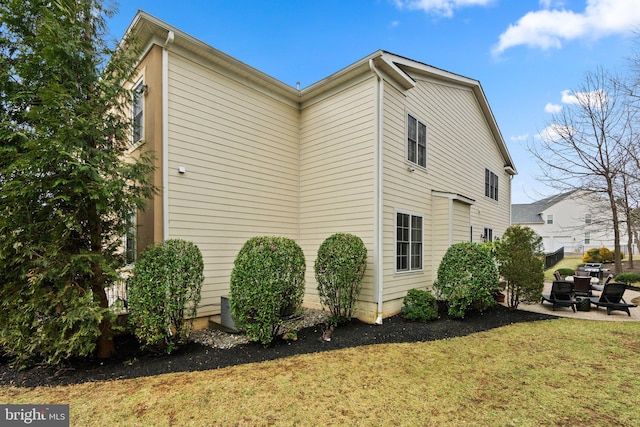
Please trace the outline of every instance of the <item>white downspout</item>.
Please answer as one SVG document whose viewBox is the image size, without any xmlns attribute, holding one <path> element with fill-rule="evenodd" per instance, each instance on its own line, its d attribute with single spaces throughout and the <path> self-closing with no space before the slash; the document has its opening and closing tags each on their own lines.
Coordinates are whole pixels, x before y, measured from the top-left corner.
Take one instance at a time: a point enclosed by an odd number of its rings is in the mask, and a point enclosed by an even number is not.
<svg viewBox="0 0 640 427">
<path fill-rule="evenodd" d="M 374 246 L 375 250 L 374 267 L 375 268 L 374 277 L 377 284 L 377 317 L 374 323 L 381 325 L 383 321 L 383 258 L 382 254 L 383 248 L 383 159 L 384 152 L 383 141 L 384 82 L 382 76 L 373 64 L 373 59 L 369 59 L 369 64 L 370 68 L 377 78 L 378 83 L 377 88 L 376 113 L 375 149 L 374 190 L 375 209 L 374 210 Z"/>
<path fill-rule="evenodd" d="M 163 240 L 169 240 L 169 176 L 168 166 L 169 164 L 168 157 L 169 136 L 168 127 L 168 98 L 169 94 L 168 85 L 168 49 L 173 44 L 175 36 L 174 31 L 169 31 L 162 52 L 162 155 L 162 177 L 163 199 Z"/>
</svg>

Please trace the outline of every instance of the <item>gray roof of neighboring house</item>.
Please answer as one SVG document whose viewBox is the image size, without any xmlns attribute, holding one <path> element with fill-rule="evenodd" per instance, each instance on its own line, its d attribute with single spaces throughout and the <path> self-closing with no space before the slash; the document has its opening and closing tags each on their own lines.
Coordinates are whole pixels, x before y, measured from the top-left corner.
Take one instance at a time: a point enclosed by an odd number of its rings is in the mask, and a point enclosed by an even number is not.
<svg viewBox="0 0 640 427">
<path fill-rule="evenodd" d="M 511 224 L 526 224 L 537 223 L 541 224 L 545 221 L 540 214 L 547 209 L 563 200 L 576 191 L 575 190 L 548 197 L 529 204 L 511 204 Z"/>
</svg>

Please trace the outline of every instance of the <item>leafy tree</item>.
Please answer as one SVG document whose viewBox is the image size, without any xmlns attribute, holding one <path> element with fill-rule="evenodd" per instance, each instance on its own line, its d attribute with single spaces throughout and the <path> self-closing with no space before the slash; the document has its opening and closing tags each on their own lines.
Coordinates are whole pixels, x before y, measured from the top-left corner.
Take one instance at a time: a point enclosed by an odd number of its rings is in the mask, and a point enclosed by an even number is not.
<svg viewBox="0 0 640 427">
<path fill-rule="evenodd" d="M 152 196 L 151 164 L 146 157 L 125 163 L 132 127 L 124 103 L 131 96 L 124 86 L 132 76 L 137 54 L 130 41 L 123 41 L 124 50 L 110 47 L 106 41 L 105 21 L 114 11 L 104 7 L 99 0 L 4 0 L 0 5 L 0 267 L 3 281 L 0 291 L 0 347 L 22 361 L 38 356 L 48 363 L 56 363 L 70 356 L 91 354 L 97 347 L 99 357 L 109 357 L 114 351 L 111 333 L 111 322 L 105 288 L 117 278 L 116 270 L 121 264 L 121 238 L 126 232 L 127 213 L 144 206 L 144 201 Z"/>
<path fill-rule="evenodd" d="M 505 232 L 502 239 L 497 245 L 496 252 L 500 273 L 506 281 L 509 298 L 509 308 L 516 309 L 521 301 L 536 302 L 540 299 L 544 283 L 544 256 L 542 238 L 529 227 L 517 225 L 512 225 Z"/>
</svg>

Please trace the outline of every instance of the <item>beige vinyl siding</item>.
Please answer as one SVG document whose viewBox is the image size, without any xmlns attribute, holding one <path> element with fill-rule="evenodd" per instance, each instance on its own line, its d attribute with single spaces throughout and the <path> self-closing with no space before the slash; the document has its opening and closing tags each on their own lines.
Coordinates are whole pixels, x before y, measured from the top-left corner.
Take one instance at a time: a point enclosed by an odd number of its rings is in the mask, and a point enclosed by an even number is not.
<svg viewBox="0 0 640 427">
<path fill-rule="evenodd" d="M 200 316 L 217 313 L 220 296 L 228 293 L 229 279 L 235 256 L 247 239 L 259 235 L 277 235 L 297 239 L 298 177 L 297 110 L 212 70 L 170 51 L 169 58 L 169 148 L 169 237 L 194 241 L 202 251 L 205 263 L 205 281 L 203 285 Z M 186 174 L 178 173 L 178 167 L 186 167 Z"/>
<path fill-rule="evenodd" d="M 430 286 L 435 278 L 441 257 L 452 242 L 469 240 L 469 227 L 479 230 L 486 226 L 493 227 L 495 236 L 500 236 L 509 224 L 509 178 L 503 169 L 504 161 L 473 91 L 466 87 L 435 80 L 415 74 L 416 87 L 403 93 L 388 87 L 385 92 L 385 168 L 384 249 L 385 253 L 384 282 L 385 300 L 401 298 L 409 288 Z M 406 211 L 423 214 L 425 222 L 424 248 L 424 272 L 396 273 L 395 268 L 395 211 Z M 427 155 L 426 170 L 418 167 L 411 173 L 408 169 L 411 164 L 406 161 L 406 117 L 409 113 L 427 125 Z M 488 168 L 499 176 L 499 202 L 484 197 L 484 168 Z M 471 205 L 454 201 L 454 208 L 450 210 L 449 205 L 453 201 L 446 198 L 433 196 L 432 191 L 461 195 L 476 201 Z M 451 211 L 455 217 L 449 219 Z"/>
<path fill-rule="evenodd" d="M 361 300 L 373 301 L 373 238 L 374 128 L 374 81 L 369 79 L 334 94 L 304 108 L 301 113 L 300 156 L 300 240 L 307 262 L 307 290 L 311 299 L 317 298 L 316 283 L 313 270 L 318 247 L 327 237 L 338 232 L 356 234 L 367 245 L 369 262 L 361 294 Z"/>
<path fill-rule="evenodd" d="M 408 92 L 402 93 L 388 84 L 385 84 L 384 143 L 384 188 L 383 239 L 384 263 L 383 267 L 384 299 L 387 300 L 405 297 L 407 289 L 424 287 L 428 284 L 424 275 L 432 270 L 431 260 L 432 218 L 431 209 L 430 190 L 423 180 L 424 171 L 416 167 L 414 172 L 409 172 L 406 157 L 406 105 Z M 423 216 L 423 267 L 422 271 L 396 272 L 396 212 L 408 213 Z M 429 140 L 429 128 L 427 128 L 427 143 Z M 427 160 L 429 154 L 427 146 Z"/>
<path fill-rule="evenodd" d="M 453 207 L 452 229 L 453 239 L 453 243 L 468 242 L 470 239 L 470 206 L 455 200 L 452 201 Z"/>
</svg>

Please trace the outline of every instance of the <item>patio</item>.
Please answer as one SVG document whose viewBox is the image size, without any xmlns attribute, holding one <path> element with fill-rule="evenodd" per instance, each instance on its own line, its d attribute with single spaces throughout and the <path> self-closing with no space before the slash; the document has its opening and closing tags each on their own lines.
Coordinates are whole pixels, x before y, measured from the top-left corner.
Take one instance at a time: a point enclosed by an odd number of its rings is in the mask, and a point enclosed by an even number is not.
<svg viewBox="0 0 640 427">
<path fill-rule="evenodd" d="M 630 308 L 630 317 L 624 312 L 618 311 L 614 311 L 608 316 L 605 308 L 598 308 L 591 304 L 589 311 L 578 311 L 574 312 L 568 307 L 552 309 L 552 305 L 548 303 L 542 304 L 538 303 L 534 304 L 528 304 L 520 303 L 517 309 L 533 312 L 549 314 L 564 317 L 589 320 L 624 321 L 640 321 L 640 307 Z M 624 298 L 627 302 L 631 302 L 635 298 L 640 297 L 640 292 L 627 289 L 624 294 Z M 543 294 L 549 294 L 551 289 L 552 281 L 545 281 Z M 594 296 L 600 296 L 600 291 L 593 291 Z"/>
</svg>

